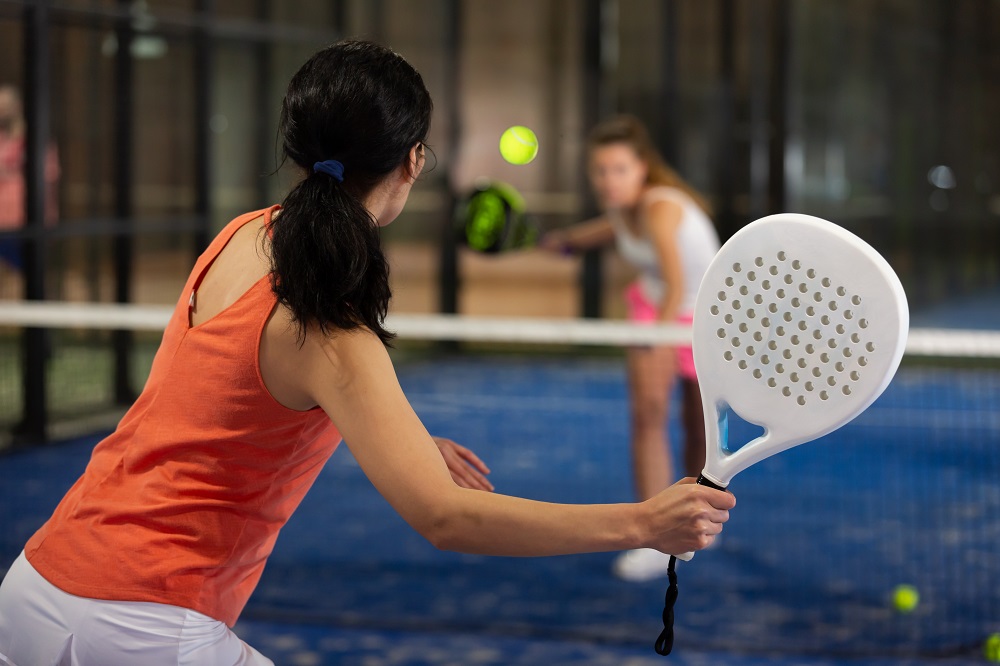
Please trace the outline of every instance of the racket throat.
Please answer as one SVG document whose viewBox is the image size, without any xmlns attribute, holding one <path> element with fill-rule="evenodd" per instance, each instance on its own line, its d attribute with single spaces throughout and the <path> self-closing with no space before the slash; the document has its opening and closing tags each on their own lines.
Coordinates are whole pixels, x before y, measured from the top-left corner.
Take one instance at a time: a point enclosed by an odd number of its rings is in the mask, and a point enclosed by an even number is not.
<svg viewBox="0 0 1000 666">
<path fill-rule="evenodd" d="M 714 480 L 710 477 L 705 475 L 707 473 L 703 471 L 699 476 L 696 483 L 700 485 L 706 486 L 717 490 L 724 491 L 726 490 L 727 486 L 720 483 Z"/>
</svg>

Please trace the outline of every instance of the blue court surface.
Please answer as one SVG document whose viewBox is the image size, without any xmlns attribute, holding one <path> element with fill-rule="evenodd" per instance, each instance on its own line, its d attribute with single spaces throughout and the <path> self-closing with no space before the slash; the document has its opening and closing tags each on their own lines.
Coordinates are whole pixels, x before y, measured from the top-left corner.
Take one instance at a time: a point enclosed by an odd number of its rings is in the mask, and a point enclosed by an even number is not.
<svg viewBox="0 0 1000 666">
<path fill-rule="evenodd" d="M 375 492 L 344 445 L 337 451 L 281 536 L 259 586 L 236 630 L 278 664 L 438 664 L 666 664 L 963 664 L 983 662 L 982 642 L 1000 626 L 1000 368 L 918 367 L 907 362 L 885 394 L 858 420 L 837 432 L 759 464 L 738 476 L 731 487 L 739 501 L 719 547 L 678 566 L 680 583 L 675 654 L 664 660 L 651 649 L 660 628 L 664 583 L 635 584 L 618 581 L 609 572 L 614 553 L 539 559 L 493 558 L 438 552 L 407 526 Z M 621 358 L 497 354 L 414 358 L 397 365 L 402 385 L 430 431 L 465 443 L 487 461 L 498 492 L 560 502 L 614 502 L 630 500 L 626 386 Z M 85 465 L 96 436 L 0 456 L 0 566 L 8 565 Z M 916 585 L 922 600 L 912 613 L 897 613 L 890 598 L 899 584 Z M 749 437 L 749 429 L 735 426 L 731 438 Z"/>
</svg>

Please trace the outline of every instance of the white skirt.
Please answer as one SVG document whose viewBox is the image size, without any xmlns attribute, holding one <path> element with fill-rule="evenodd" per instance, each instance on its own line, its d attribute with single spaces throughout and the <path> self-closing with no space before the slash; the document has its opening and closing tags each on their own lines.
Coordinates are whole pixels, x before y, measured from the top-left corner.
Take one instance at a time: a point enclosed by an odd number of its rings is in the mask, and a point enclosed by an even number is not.
<svg viewBox="0 0 1000 666">
<path fill-rule="evenodd" d="M 71 595 L 52 585 L 33 568 L 22 552 L 0 584 L 0 666 L 236 666 L 274 666 L 273 662 L 242 641 L 223 623 L 198 612 L 176 606 L 158 603 L 98 600 Z"/>
</svg>

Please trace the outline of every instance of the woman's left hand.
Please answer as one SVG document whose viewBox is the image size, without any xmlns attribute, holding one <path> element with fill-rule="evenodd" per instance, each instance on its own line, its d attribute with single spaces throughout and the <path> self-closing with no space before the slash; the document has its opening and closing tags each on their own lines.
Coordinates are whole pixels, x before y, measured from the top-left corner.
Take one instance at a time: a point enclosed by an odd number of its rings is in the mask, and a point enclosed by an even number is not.
<svg viewBox="0 0 1000 666">
<path fill-rule="evenodd" d="M 432 437 L 445 461 L 453 479 L 458 485 L 465 488 L 488 491 L 493 491 L 494 487 L 485 476 L 490 473 L 489 467 L 470 450 L 449 439 L 440 437 Z"/>
</svg>

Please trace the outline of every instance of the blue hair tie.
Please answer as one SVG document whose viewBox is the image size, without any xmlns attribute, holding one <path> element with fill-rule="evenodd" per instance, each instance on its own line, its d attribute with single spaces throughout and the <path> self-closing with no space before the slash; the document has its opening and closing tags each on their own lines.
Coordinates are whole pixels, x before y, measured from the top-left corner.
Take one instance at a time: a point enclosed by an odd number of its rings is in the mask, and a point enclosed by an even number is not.
<svg viewBox="0 0 1000 666">
<path fill-rule="evenodd" d="M 336 160 L 327 160 L 325 161 L 315 162 L 313 166 L 314 172 L 325 173 L 339 182 L 343 182 L 344 176 L 344 165 L 340 162 Z"/>
</svg>

